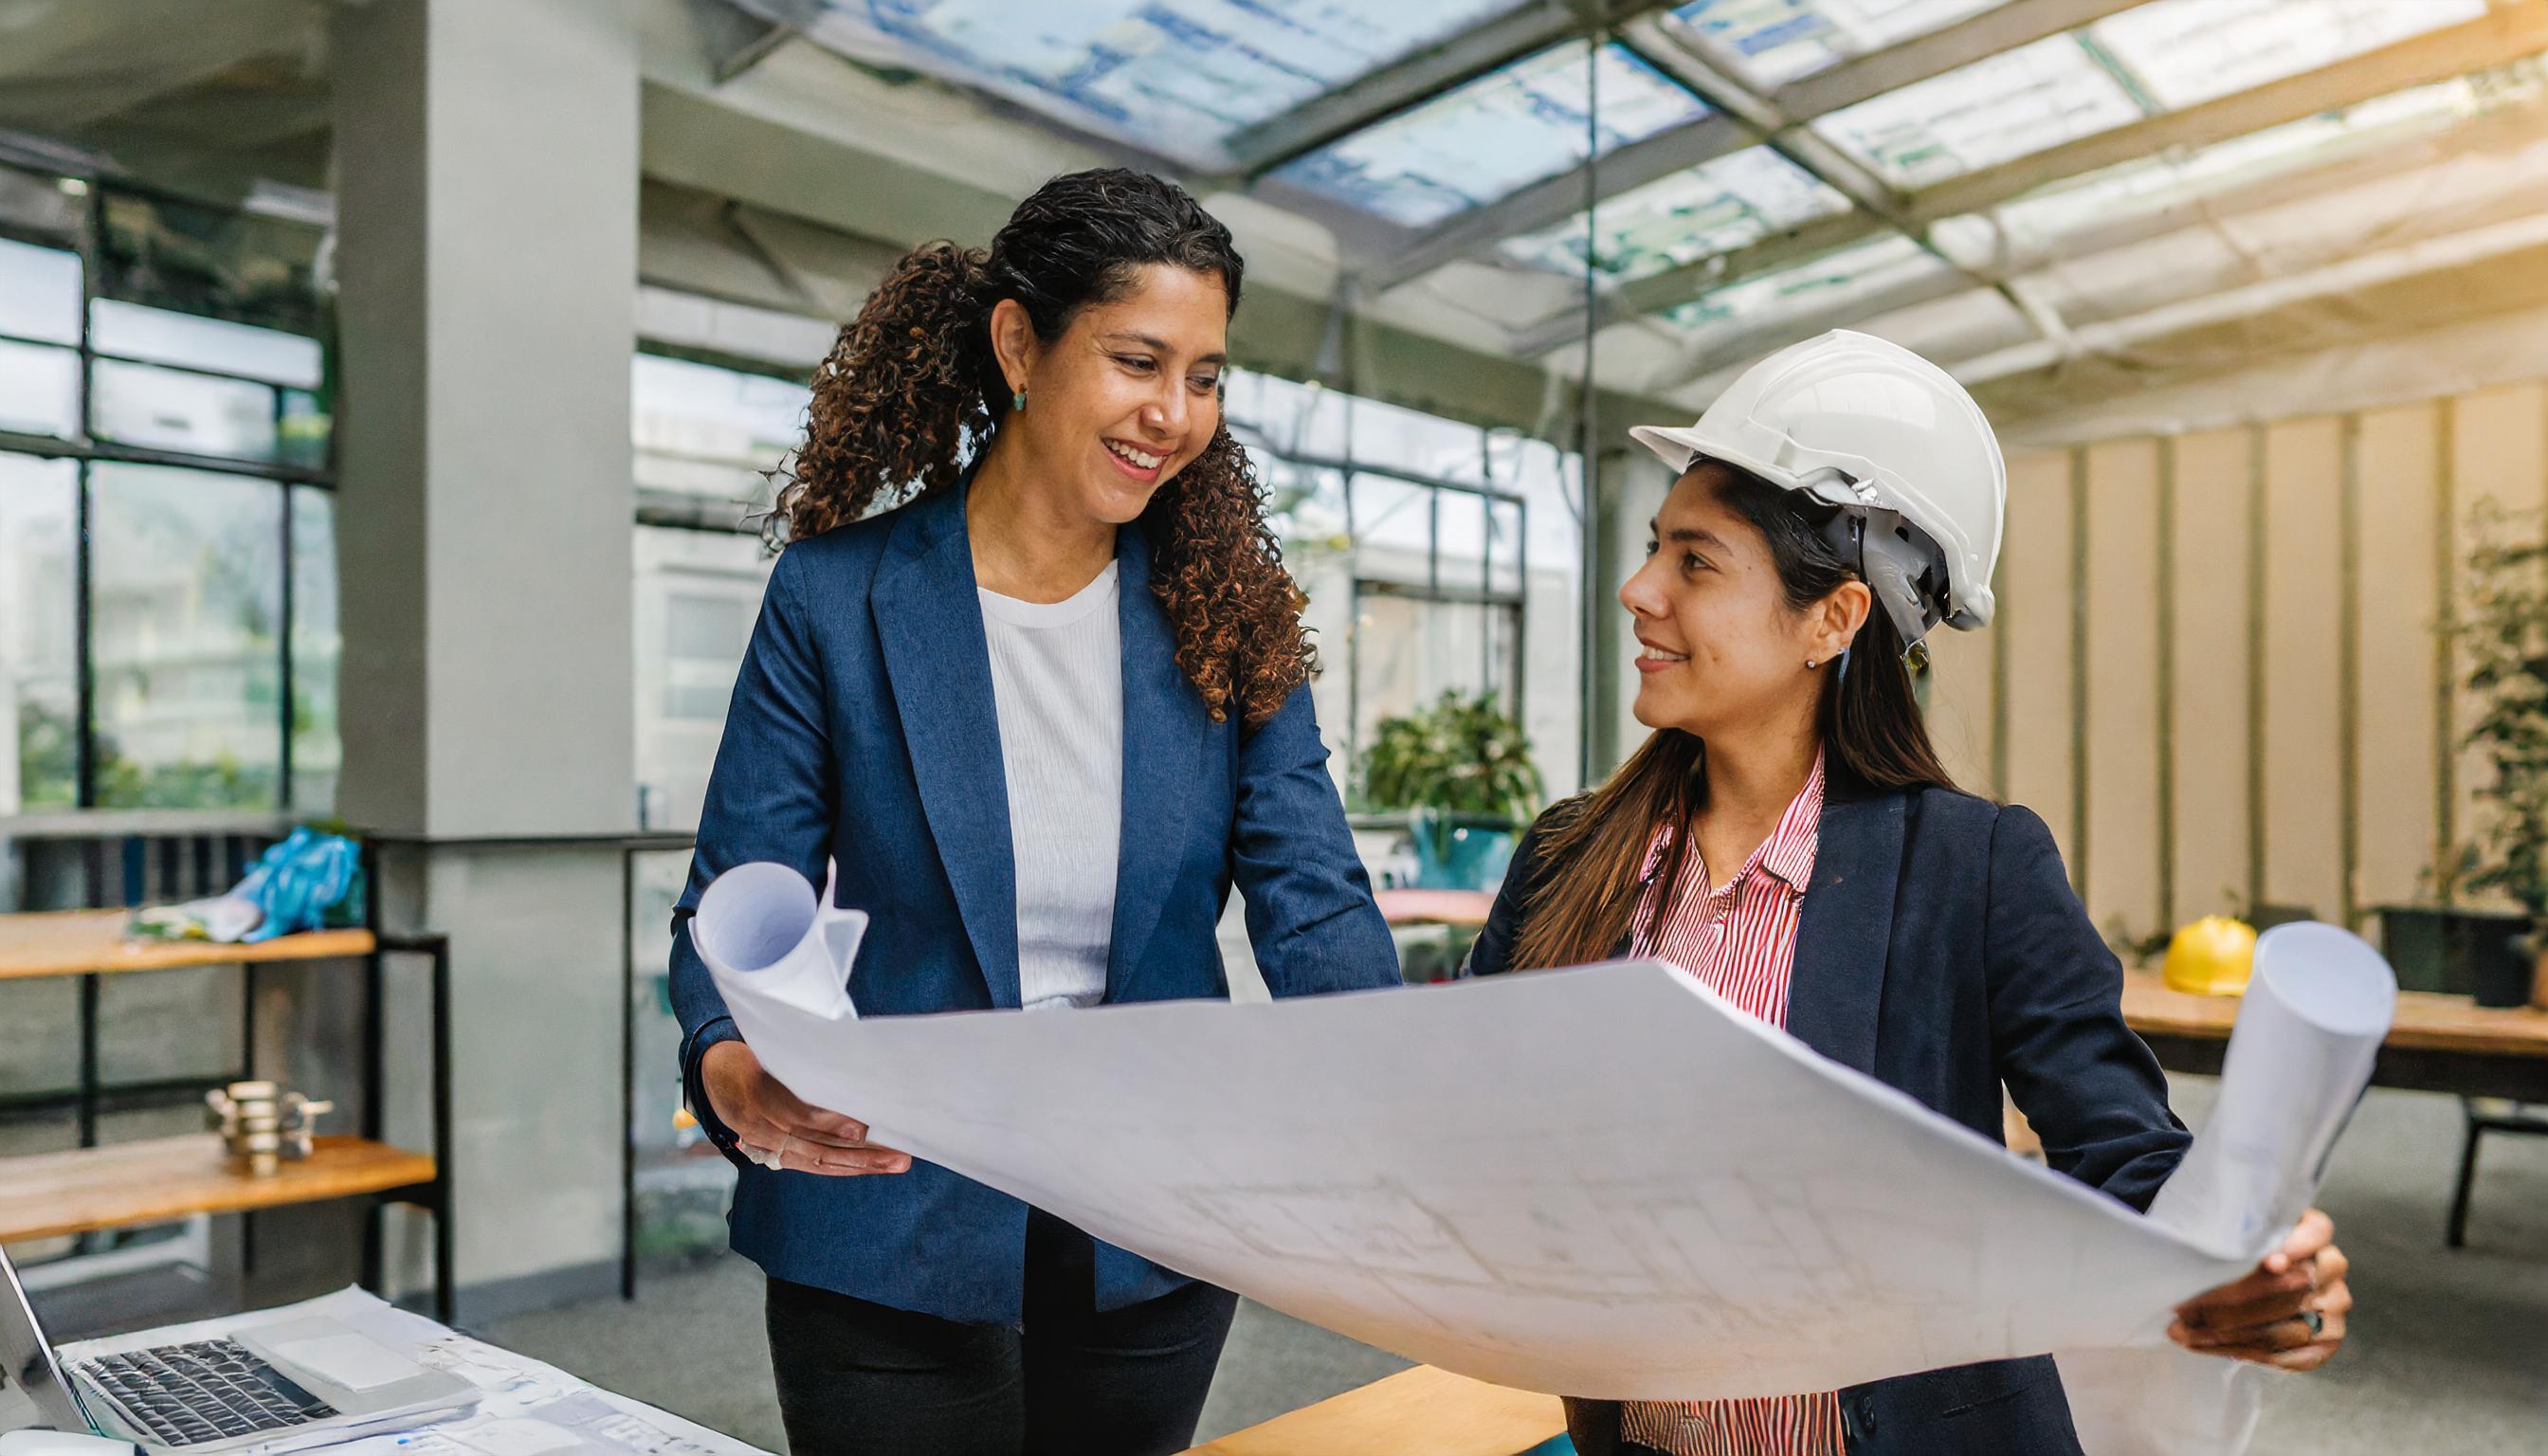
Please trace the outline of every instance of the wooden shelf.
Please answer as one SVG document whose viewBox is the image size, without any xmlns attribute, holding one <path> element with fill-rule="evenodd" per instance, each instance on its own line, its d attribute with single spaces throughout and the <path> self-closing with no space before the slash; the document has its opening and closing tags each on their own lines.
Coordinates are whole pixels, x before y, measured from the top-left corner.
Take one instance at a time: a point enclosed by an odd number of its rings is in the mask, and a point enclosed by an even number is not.
<svg viewBox="0 0 2548 1456">
<path fill-rule="evenodd" d="M 368 956 L 376 947 L 372 932 L 358 928 L 302 933 L 255 944 L 220 944 L 196 941 L 134 941 L 124 938 L 130 912 L 113 910 L 0 915 L 0 980 L 68 975 Z"/>
<path fill-rule="evenodd" d="M 2548 1012 L 2527 1008 L 2480 1008 L 2469 997 L 2425 992 L 2400 992 L 2394 1025 L 2384 1044 L 2386 1047 L 2494 1055 L 2548 1057 Z M 2241 1003 L 2237 997 L 2199 996 L 2167 989 L 2157 970 L 2128 967 L 2122 1005 L 2128 1022 L 2140 1035 L 2227 1040 Z"/>
<path fill-rule="evenodd" d="M 433 1158 L 355 1137 L 319 1137 L 310 1160 L 286 1160 L 271 1177 L 253 1177 L 232 1168 L 216 1134 L 203 1134 L 0 1159 L 0 1241 L 13 1241 L 168 1221 L 193 1215 L 234 1213 L 382 1192 L 430 1183 L 437 1172 Z"/>
<path fill-rule="evenodd" d="M 1403 1456 L 1413 1451 L 1428 1456 L 1515 1456 L 1565 1431 L 1563 1409 L 1558 1398 L 1505 1389 L 1420 1365 L 1359 1389 L 1196 1447 L 1189 1456 Z"/>
</svg>

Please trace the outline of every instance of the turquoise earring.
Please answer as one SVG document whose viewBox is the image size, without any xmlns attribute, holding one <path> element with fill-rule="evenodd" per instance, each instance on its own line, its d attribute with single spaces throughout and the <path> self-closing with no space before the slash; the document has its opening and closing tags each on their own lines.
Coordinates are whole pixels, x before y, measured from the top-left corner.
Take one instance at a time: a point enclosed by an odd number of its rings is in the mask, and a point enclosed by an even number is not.
<svg viewBox="0 0 2548 1456">
<path fill-rule="evenodd" d="M 1013 394 L 1013 410 L 1023 412 L 1028 407 L 1028 395 L 1026 389 L 1020 388 Z"/>
</svg>

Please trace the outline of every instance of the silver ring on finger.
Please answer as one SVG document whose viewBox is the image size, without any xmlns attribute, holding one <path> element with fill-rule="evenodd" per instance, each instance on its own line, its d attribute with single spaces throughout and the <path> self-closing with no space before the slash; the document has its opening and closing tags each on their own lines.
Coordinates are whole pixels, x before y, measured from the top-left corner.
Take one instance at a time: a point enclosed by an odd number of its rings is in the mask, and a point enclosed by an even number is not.
<svg viewBox="0 0 2548 1456">
<path fill-rule="evenodd" d="M 2301 1317 L 2314 1342 L 2322 1336 L 2324 1325 L 2324 1318 L 2321 1312 L 2316 1309 L 2311 1309 L 2303 1312 Z"/>
</svg>

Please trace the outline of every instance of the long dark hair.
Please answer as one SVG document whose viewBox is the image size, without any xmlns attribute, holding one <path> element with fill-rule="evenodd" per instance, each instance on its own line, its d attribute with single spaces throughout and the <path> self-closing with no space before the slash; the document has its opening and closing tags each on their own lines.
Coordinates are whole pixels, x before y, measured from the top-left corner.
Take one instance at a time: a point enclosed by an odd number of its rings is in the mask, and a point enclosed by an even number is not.
<svg viewBox="0 0 2548 1456">
<path fill-rule="evenodd" d="M 1234 315 L 1244 267 L 1228 229 L 1175 184 L 1135 170 L 1099 169 L 1055 176 L 1020 205 L 986 250 L 931 241 L 905 255 L 864 302 L 813 378 L 808 438 L 782 473 L 770 529 L 800 540 L 954 485 L 1006 418 L 1012 401 L 990 340 L 989 316 L 1003 298 L 1019 301 L 1044 344 L 1056 342 L 1084 307 L 1126 298 L 1147 265 L 1174 265 L 1219 279 Z M 1173 627 L 1178 665 L 1219 722 L 1235 706 L 1248 724 L 1263 721 L 1309 677 L 1314 661 L 1251 464 L 1225 424 L 1198 456 L 1155 492 L 1138 524 L 1153 545 L 1152 588 Z"/>
<path fill-rule="evenodd" d="M 1686 731 L 1667 727 L 1654 732 L 1602 785 L 1549 808 L 1539 821 L 1539 863 L 1547 867 L 1528 891 L 1513 959 L 1517 968 L 1579 964 L 1605 956 L 1626 935 L 1640 892 L 1640 874 L 1657 825 L 1672 835 L 1661 865 L 1662 895 L 1668 901 L 1687 861 L 1690 819 L 1705 803 L 1705 745 Z M 1879 790 L 1925 785 L 1955 787 L 1932 743 L 1914 691 L 1899 631 L 1879 603 L 1870 613 L 1843 660 L 1823 669 L 1817 724 L 1829 778 Z M 1722 461 L 1702 460 L 1693 468 L 1706 490 L 1760 531 L 1769 546 L 1786 606 L 1800 612 L 1862 575 L 1824 533 L 1839 509 L 1796 491 L 1782 490 Z"/>
</svg>

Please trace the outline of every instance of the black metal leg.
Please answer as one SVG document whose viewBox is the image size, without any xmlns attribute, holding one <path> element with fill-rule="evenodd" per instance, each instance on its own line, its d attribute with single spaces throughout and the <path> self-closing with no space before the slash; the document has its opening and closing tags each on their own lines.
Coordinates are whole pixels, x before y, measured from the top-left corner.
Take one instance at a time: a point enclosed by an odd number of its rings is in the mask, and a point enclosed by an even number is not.
<svg viewBox="0 0 2548 1456">
<path fill-rule="evenodd" d="M 2449 1217 L 2446 1238 L 2446 1246 L 2455 1249 L 2464 1247 L 2466 1224 L 2470 1210 L 2480 1141 L 2487 1127 L 2464 1096 L 2461 1100 L 2465 1126 L 2465 1136 L 2454 1197 Z"/>
<path fill-rule="evenodd" d="M 436 1172 L 434 1224 L 436 1319 L 447 1324 L 453 1320 L 455 1280 L 455 1170 L 453 1163 L 450 955 L 448 937 L 437 936 L 430 940 L 432 1008 L 434 1153 Z"/>
<path fill-rule="evenodd" d="M 623 1302 L 633 1301 L 636 1296 L 638 1218 L 635 1189 L 638 1148 L 636 1127 L 637 1099 L 633 1084 L 636 1035 L 635 982 L 633 966 L 634 850 L 622 848 L 622 904 L 619 965 L 621 1033 L 619 1074 L 621 1096 L 622 1167 L 622 1240 L 620 1281 Z"/>
<path fill-rule="evenodd" d="M 92 1147 L 98 1144 L 101 1091 L 101 1076 L 99 1062 L 100 987 L 98 975 L 92 973 L 79 976 L 78 997 L 78 1081 L 77 1132 L 79 1147 Z"/>
</svg>

